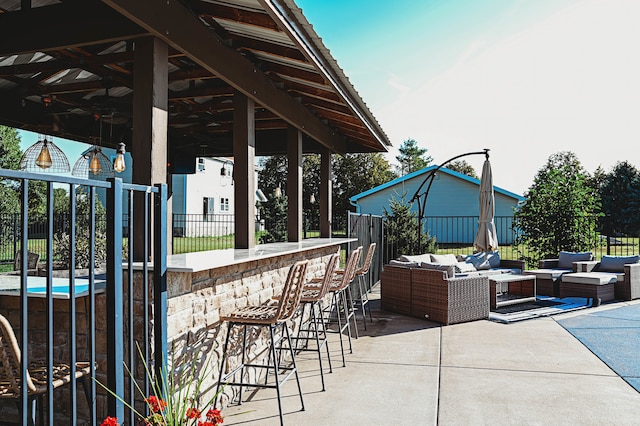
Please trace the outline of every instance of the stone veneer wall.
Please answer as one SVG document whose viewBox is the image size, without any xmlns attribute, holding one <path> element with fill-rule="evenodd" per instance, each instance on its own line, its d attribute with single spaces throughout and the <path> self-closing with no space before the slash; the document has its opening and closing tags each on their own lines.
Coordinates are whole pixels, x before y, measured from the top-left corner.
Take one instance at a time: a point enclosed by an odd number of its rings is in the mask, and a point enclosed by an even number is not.
<svg viewBox="0 0 640 426">
<path fill-rule="evenodd" d="M 261 304 L 269 302 L 273 296 L 279 294 L 285 281 L 290 267 L 298 260 L 308 259 L 307 278 L 322 276 L 330 256 L 336 252 L 337 246 L 316 249 L 294 254 L 290 254 L 223 267 L 195 273 L 169 272 L 167 277 L 168 301 L 168 334 L 169 348 L 178 362 L 193 360 L 194 355 L 204 378 L 205 402 L 214 395 L 219 375 L 219 364 L 227 331 L 227 324 L 220 321 L 220 316 L 243 306 Z M 266 328 L 262 327 L 251 330 L 248 340 L 249 353 L 254 357 L 253 362 L 259 363 L 267 353 L 268 334 Z M 234 344 L 241 335 L 233 332 L 228 352 L 230 369 L 239 361 L 241 345 Z M 226 405 L 231 397 L 237 394 L 238 389 L 225 389 L 221 404 Z M 249 370 L 248 374 L 254 378 L 259 372 Z M 240 333 L 240 328 L 236 327 L 235 331 Z M 296 321 L 291 324 L 295 327 Z"/>
<path fill-rule="evenodd" d="M 46 360 L 47 347 L 46 330 L 47 319 L 46 312 L 46 298 L 30 297 L 28 301 L 28 356 L 30 360 L 41 361 Z M 70 363 L 70 339 L 69 330 L 70 318 L 70 300 L 60 299 L 53 299 L 54 314 L 53 345 L 54 362 Z M 96 345 L 97 379 L 106 384 L 105 368 L 106 364 L 106 323 L 105 294 L 96 294 L 95 302 L 96 322 L 95 339 Z M 76 316 L 76 361 L 86 361 L 90 360 L 89 347 L 89 297 L 78 297 L 75 302 Z M 18 339 L 20 331 L 20 296 L 0 296 L 0 311 L 12 325 Z M 68 385 L 54 390 L 55 425 L 69 425 L 69 404 L 70 390 Z M 0 418 L 7 422 L 18 424 L 19 413 L 14 400 L 0 400 Z M 89 424 L 89 409 L 82 386 L 78 382 L 77 393 L 78 424 Z M 106 394 L 97 386 L 98 393 L 96 400 L 100 424 L 100 413 L 105 412 Z M 87 385 L 91 385 L 91 377 L 86 377 Z"/>
</svg>

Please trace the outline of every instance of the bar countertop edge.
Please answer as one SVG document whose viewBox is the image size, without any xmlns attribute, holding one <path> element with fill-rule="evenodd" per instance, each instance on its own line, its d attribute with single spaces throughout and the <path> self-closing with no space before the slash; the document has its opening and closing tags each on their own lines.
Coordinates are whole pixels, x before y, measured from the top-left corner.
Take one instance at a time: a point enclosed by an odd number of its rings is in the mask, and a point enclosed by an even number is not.
<svg viewBox="0 0 640 426">
<path fill-rule="evenodd" d="M 172 255 L 167 256 L 167 272 L 196 272 L 258 260 L 311 250 L 331 246 L 336 246 L 357 241 L 357 238 L 313 238 L 295 242 L 285 242 L 262 244 L 250 249 L 231 249 L 204 251 Z M 142 267 L 141 263 L 133 262 L 133 269 L 139 271 Z M 149 269 L 153 271 L 153 265 L 149 263 Z"/>
</svg>

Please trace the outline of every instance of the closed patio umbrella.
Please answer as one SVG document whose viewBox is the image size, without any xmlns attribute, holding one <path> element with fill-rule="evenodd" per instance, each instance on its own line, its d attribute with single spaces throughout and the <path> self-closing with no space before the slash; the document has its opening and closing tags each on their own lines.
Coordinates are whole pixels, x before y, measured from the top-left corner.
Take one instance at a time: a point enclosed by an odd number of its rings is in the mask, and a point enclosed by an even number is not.
<svg viewBox="0 0 640 426">
<path fill-rule="evenodd" d="M 484 163 L 481 178 L 479 196 L 479 224 L 477 233 L 474 242 L 474 246 L 480 251 L 486 252 L 498 250 L 498 241 L 494 221 L 495 210 L 494 205 L 494 195 L 492 179 L 491 165 L 487 157 Z"/>
</svg>

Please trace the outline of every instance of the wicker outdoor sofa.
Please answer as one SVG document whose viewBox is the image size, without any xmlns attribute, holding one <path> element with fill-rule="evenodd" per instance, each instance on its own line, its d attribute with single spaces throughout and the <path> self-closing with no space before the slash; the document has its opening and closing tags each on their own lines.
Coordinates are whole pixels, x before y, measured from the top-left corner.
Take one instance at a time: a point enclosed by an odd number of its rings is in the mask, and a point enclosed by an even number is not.
<svg viewBox="0 0 640 426">
<path fill-rule="evenodd" d="M 450 277 L 450 271 L 424 268 L 416 266 L 410 267 L 393 264 L 385 265 L 381 275 L 381 307 L 385 310 L 441 323 L 446 325 L 488 318 L 490 310 L 490 297 L 489 274 L 494 273 L 506 273 L 516 270 L 523 271 L 525 261 L 500 260 L 500 270 L 487 271 L 483 274 L 476 274 L 460 273 Z"/>
<path fill-rule="evenodd" d="M 560 297 L 584 297 L 597 298 L 604 302 L 610 301 L 615 299 L 628 301 L 640 298 L 640 256 L 603 256 L 600 261 L 575 262 L 575 272 L 562 275 L 560 286 Z"/>
</svg>

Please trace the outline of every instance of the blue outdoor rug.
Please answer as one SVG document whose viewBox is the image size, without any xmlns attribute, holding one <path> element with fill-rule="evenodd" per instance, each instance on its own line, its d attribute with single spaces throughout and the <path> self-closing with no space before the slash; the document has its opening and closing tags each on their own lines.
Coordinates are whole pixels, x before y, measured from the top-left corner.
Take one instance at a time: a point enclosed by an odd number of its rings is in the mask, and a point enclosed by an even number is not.
<svg viewBox="0 0 640 426">
<path fill-rule="evenodd" d="M 509 323 L 558 314 L 591 307 L 593 299 L 576 297 L 562 298 L 557 298 L 545 296 L 538 296 L 536 302 L 529 302 L 501 307 L 490 313 L 489 320 L 504 323 Z"/>
<path fill-rule="evenodd" d="M 640 304 L 590 313 L 560 320 L 557 322 L 574 336 L 613 370 L 633 387 L 640 392 L 640 362 L 638 362 L 638 354 L 640 354 Z"/>
</svg>

